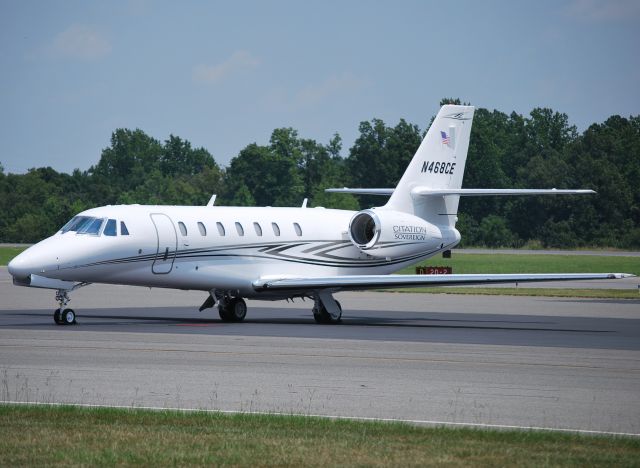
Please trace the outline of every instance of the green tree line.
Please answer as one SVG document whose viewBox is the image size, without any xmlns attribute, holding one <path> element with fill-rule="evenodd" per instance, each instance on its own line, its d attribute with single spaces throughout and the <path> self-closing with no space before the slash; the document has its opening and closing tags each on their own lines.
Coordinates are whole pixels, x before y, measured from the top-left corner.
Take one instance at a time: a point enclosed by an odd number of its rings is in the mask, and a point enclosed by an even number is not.
<svg viewBox="0 0 640 468">
<path fill-rule="evenodd" d="M 309 205 L 356 210 L 386 203 L 384 197 L 356 196 L 323 192 L 328 187 L 394 187 L 420 143 L 428 124 L 423 129 L 402 119 L 393 127 L 378 119 L 360 123 L 359 135 L 346 155 L 342 155 L 342 141 L 338 133 L 326 144 L 303 138 L 292 128 L 274 129 L 268 144 L 250 143 L 223 169 L 205 148 L 193 148 L 190 142 L 173 135 L 162 142 L 140 130 L 118 129 L 113 132 L 109 146 L 103 150 L 99 162 L 85 171 L 76 169 L 72 174 L 60 173 L 50 167 L 30 169 L 26 174 L 6 174 L 0 164 L 0 242 L 34 242 L 52 234 L 73 215 L 87 208 L 110 204 L 175 204 L 204 205 L 213 193 L 218 194 L 216 205 L 299 206 L 304 198 L 309 198 Z M 473 188 L 589 188 L 597 191 L 598 195 L 558 197 L 503 197 L 461 198 L 458 227 L 463 237 L 463 245 L 501 247 L 541 246 L 569 248 L 591 246 L 636 249 L 640 247 L 640 116 L 612 116 L 602 123 L 595 123 L 580 134 L 565 115 L 547 108 L 534 108 L 528 116 L 479 108 L 475 114 L 463 186 Z M 460 102 L 447 99 L 442 102 Z"/>
</svg>

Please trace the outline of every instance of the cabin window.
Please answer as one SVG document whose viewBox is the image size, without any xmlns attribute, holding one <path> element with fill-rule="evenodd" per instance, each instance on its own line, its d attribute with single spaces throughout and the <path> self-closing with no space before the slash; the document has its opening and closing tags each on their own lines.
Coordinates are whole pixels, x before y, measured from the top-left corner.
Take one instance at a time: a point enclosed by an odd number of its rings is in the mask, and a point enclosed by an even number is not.
<svg viewBox="0 0 640 468">
<path fill-rule="evenodd" d="M 199 231 L 202 236 L 206 236 L 207 234 L 206 228 L 204 224 L 201 222 L 199 222 L 197 223 Z"/>
<path fill-rule="evenodd" d="M 262 229 L 259 223 L 255 222 L 254 221 L 253 225 L 257 236 L 262 236 L 263 232 L 262 233 Z"/>
<path fill-rule="evenodd" d="M 182 235 L 183 236 L 187 236 L 187 229 L 184 223 L 180 221 L 178 224 L 180 231 Z"/>
<path fill-rule="evenodd" d="M 280 236 L 280 229 L 277 223 L 273 222 L 272 223 L 272 228 L 275 236 Z"/>
<path fill-rule="evenodd" d="M 116 236 L 117 234 L 117 223 L 115 219 L 109 219 L 107 222 L 105 227 L 103 233 L 106 236 Z"/>
<path fill-rule="evenodd" d="M 105 218 L 94 218 L 90 217 L 78 228 L 77 234 L 83 234 L 98 235 L 100 234 L 100 230 L 105 221 Z"/>
<path fill-rule="evenodd" d="M 120 231 L 121 235 L 129 235 L 129 232 L 127 228 L 125 223 L 122 220 L 120 223 Z"/>
<path fill-rule="evenodd" d="M 235 222 L 235 226 L 238 234 L 240 236 L 244 236 L 244 230 L 242 226 L 239 222 Z"/>
<path fill-rule="evenodd" d="M 222 223 L 221 222 L 217 222 L 216 224 L 217 228 L 218 231 L 220 236 L 225 236 L 226 232 L 225 233 L 225 229 Z"/>
<path fill-rule="evenodd" d="M 294 229 L 297 235 L 298 236 L 302 236 L 302 231 L 300 225 L 297 223 L 293 223 Z"/>
</svg>

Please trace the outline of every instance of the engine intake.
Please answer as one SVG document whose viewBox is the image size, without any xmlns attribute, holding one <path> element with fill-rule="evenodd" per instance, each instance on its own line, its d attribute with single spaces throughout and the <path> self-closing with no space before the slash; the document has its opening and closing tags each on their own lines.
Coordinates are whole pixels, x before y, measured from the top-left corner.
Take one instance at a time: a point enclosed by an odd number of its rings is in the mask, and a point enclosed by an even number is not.
<svg viewBox="0 0 640 468">
<path fill-rule="evenodd" d="M 352 242 L 362 252 L 374 257 L 395 258 L 436 249 L 441 246 L 442 236 L 441 230 L 419 217 L 406 213 L 394 211 L 368 209 L 356 213 L 352 218 L 349 225 L 349 235 Z"/>
<path fill-rule="evenodd" d="M 349 232 L 353 243 L 357 245 L 361 249 L 367 249 L 373 247 L 378 239 L 381 231 L 381 227 L 379 219 L 373 211 L 366 210 L 356 214 L 350 222 Z"/>
</svg>

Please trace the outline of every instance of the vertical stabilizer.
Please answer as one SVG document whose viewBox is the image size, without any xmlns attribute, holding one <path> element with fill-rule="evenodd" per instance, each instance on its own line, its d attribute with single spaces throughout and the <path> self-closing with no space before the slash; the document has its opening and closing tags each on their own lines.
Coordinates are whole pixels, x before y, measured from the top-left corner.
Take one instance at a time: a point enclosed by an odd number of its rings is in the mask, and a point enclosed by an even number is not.
<svg viewBox="0 0 640 468">
<path fill-rule="evenodd" d="M 435 225 L 446 227 L 454 227 L 458 208 L 459 196 L 418 196 L 411 193 L 414 188 L 443 189 L 457 189 L 461 188 L 469 143 L 474 106 L 443 105 L 389 200 L 383 209 L 390 209 L 410 213 L 420 217 Z"/>
</svg>

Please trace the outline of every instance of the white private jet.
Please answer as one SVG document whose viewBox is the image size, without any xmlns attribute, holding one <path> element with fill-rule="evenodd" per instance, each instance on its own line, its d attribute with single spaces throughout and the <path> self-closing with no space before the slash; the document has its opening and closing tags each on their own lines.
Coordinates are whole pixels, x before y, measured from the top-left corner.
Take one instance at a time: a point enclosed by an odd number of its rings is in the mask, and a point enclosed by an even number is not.
<svg viewBox="0 0 640 468">
<path fill-rule="evenodd" d="M 245 318 L 247 307 L 243 298 L 277 300 L 300 297 L 314 299 L 313 314 L 317 323 L 334 323 L 341 320 L 341 306 L 332 296 L 337 291 L 396 287 L 616 278 L 628 276 L 622 273 L 585 274 L 508 274 L 388 275 L 393 272 L 456 246 L 462 237 L 455 227 L 459 196 L 577 194 L 595 193 L 590 190 L 557 190 L 461 189 L 474 109 L 470 106 L 445 105 L 441 109 L 395 189 L 329 189 L 333 192 L 390 195 L 386 205 L 357 212 L 322 208 L 287 208 L 265 207 L 213 207 L 214 196 L 207 206 L 149 206 L 133 205 L 105 206 L 84 211 L 75 216 L 54 235 L 32 246 L 11 261 L 7 267 L 15 285 L 55 289 L 59 308 L 53 313 L 56 324 L 76 323 L 76 313 L 67 306 L 70 292 L 91 282 L 207 291 L 208 295 L 200 310 L 217 305 L 222 321 L 239 322 Z"/>
</svg>

